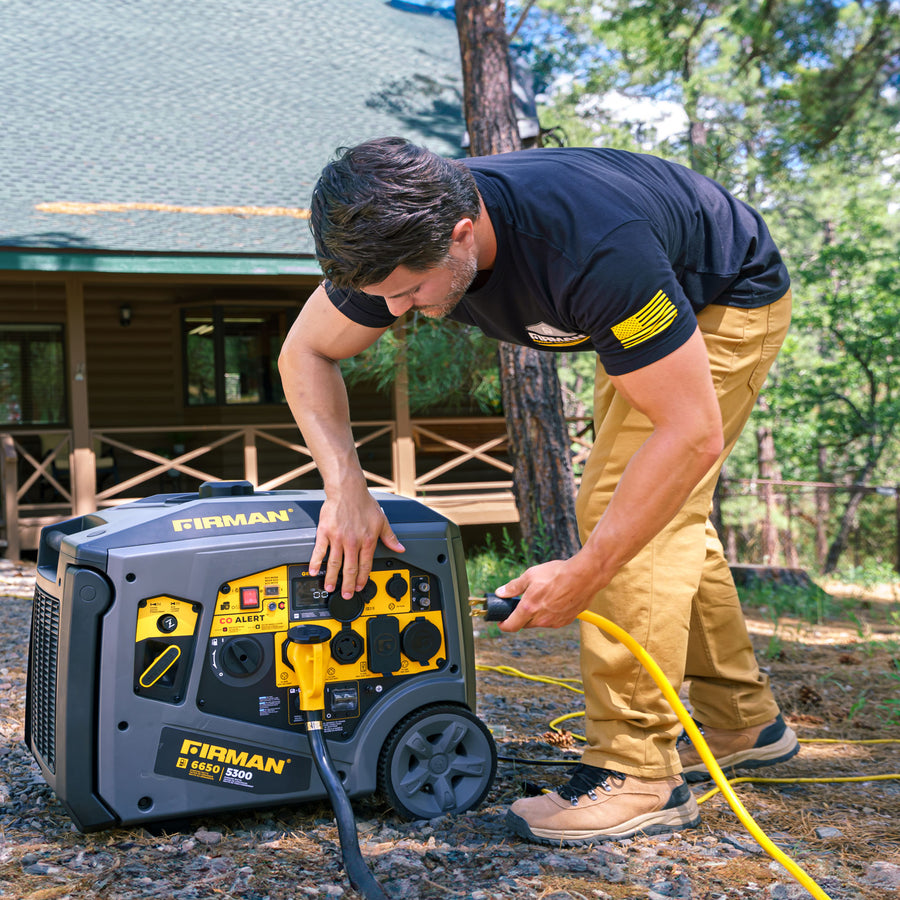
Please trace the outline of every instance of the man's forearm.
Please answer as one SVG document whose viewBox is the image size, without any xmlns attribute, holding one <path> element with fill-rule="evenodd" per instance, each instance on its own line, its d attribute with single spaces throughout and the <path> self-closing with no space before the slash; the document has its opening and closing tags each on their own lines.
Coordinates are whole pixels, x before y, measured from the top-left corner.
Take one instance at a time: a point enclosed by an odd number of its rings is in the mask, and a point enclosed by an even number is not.
<svg viewBox="0 0 900 900">
<path fill-rule="evenodd" d="M 365 491 L 365 479 L 358 458 L 349 418 L 349 406 L 346 389 L 338 363 L 307 352 L 300 358 L 289 358 L 282 361 L 281 372 L 286 399 L 321 475 L 326 493 L 330 496 L 348 488 Z"/>
<path fill-rule="evenodd" d="M 345 599 L 365 587 L 372 567 L 374 555 L 379 539 L 393 552 L 403 552 L 404 548 L 394 534 L 381 507 L 369 491 L 357 454 L 350 422 L 347 392 L 337 360 L 353 356 L 372 344 L 384 331 L 357 325 L 341 314 L 331 303 L 322 285 L 315 290 L 301 310 L 286 338 L 279 359 L 279 368 L 286 398 L 323 481 L 326 497 L 319 512 L 315 544 L 309 559 L 309 572 L 316 576 L 325 565 L 323 588 L 330 593 L 339 587 Z"/>
<path fill-rule="evenodd" d="M 509 619 L 500 625 L 502 631 L 515 631 L 525 626 L 560 627 L 569 623 L 588 606 L 595 593 L 607 586 L 616 573 L 666 525 L 716 459 L 714 441 L 704 448 L 692 441 L 685 445 L 678 437 L 671 442 L 666 435 L 656 434 L 649 438 L 628 464 L 605 511 L 581 550 L 568 560 L 553 560 L 530 568 L 519 577 L 497 588 L 498 595 L 504 598 L 520 594 L 523 600 Z"/>
</svg>

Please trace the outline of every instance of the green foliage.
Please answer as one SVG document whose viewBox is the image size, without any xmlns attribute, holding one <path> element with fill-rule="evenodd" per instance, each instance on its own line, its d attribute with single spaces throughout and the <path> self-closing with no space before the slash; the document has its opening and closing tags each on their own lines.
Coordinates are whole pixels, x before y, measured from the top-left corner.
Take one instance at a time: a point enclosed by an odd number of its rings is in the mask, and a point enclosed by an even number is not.
<svg viewBox="0 0 900 900">
<path fill-rule="evenodd" d="M 836 480 L 865 481 L 896 436 L 900 421 L 900 393 L 897 381 L 900 340 L 897 329 L 900 312 L 896 286 L 900 277 L 900 231 L 891 232 L 888 219 L 869 201 L 865 203 L 854 197 L 847 201 L 824 240 L 799 265 L 800 283 L 809 300 L 800 307 L 794 323 L 798 334 L 794 352 L 787 357 L 782 373 L 793 388 L 783 399 L 786 418 L 814 425 L 804 436 L 829 450 L 830 475 Z M 809 444 L 807 453 L 816 459 Z"/>
<path fill-rule="evenodd" d="M 859 565 L 843 565 L 834 574 L 835 579 L 846 584 L 867 588 L 871 588 L 878 585 L 895 585 L 900 592 L 900 574 L 889 562 L 870 559 Z"/>
<path fill-rule="evenodd" d="M 499 545 L 489 533 L 482 548 L 478 548 L 467 554 L 467 575 L 470 593 L 474 596 L 481 597 L 518 576 L 528 567 L 549 560 L 552 556 L 548 550 L 550 543 L 543 523 L 539 523 L 538 539 L 533 547 L 528 547 L 523 540 L 516 541 L 504 527 Z"/>
<path fill-rule="evenodd" d="M 757 409 L 728 463 L 728 475 L 749 478 L 759 473 L 754 429 L 763 425 L 773 429 L 781 475 L 793 480 L 894 484 L 900 479 L 900 401 L 897 388 L 900 254 L 897 147 L 900 100 L 897 49 L 900 45 L 900 17 L 888 2 L 786 0 L 782 3 L 711 4 L 706 0 L 674 4 L 666 0 L 539 0 L 539 6 L 572 32 L 572 46 L 593 46 L 569 79 L 559 79 L 541 111 L 544 124 L 561 125 L 572 144 L 603 145 L 654 153 L 686 164 L 713 177 L 764 213 L 793 275 L 795 323 L 765 388 L 766 407 Z M 839 557 L 848 533 L 862 524 L 851 492 L 835 496 L 829 564 Z"/>
<path fill-rule="evenodd" d="M 445 415 L 454 409 L 462 415 L 477 410 L 487 414 L 500 414 L 502 407 L 499 370 L 497 362 L 497 344 L 472 327 L 445 320 L 434 320 L 414 312 L 401 324 L 385 333 L 380 340 L 361 354 L 341 363 L 345 380 L 351 385 L 371 379 L 380 390 L 392 386 L 405 356 L 409 380 L 409 401 L 411 411 L 420 412 L 438 406 Z"/>
<path fill-rule="evenodd" d="M 752 584 L 739 587 L 739 594 L 742 605 L 762 612 L 777 623 L 783 617 L 791 617 L 813 624 L 821 624 L 838 611 L 836 602 L 829 594 L 816 586 L 781 585 L 756 581 Z"/>
<path fill-rule="evenodd" d="M 827 154 L 845 155 L 876 118 L 883 129 L 897 120 L 884 86 L 896 82 L 896 48 L 900 43 L 900 20 L 885 3 L 837 2 L 813 3 L 797 0 L 780 3 L 711 4 L 705 0 L 674 4 L 665 0 L 579 0 L 542 0 L 540 6 L 570 29 L 573 44 L 594 45 L 587 72 L 576 76 L 554 98 L 555 111 L 566 114 L 566 131 L 579 120 L 600 139 L 613 146 L 623 146 L 604 101 L 613 90 L 633 99 L 677 104 L 684 112 L 682 133 L 659 139 L 638 115 L 630 124 L 631 137 L 648 150 L 685 161 L 753 200 L 794 175 L 796 167 Z"/>
<path fill-rule="evenodd" d="M 472 596 L 482 597 L 520 574 L 529 565 L 525 545 L 515 543 L 504 528 L 500 545 L 495 542 L 491 535 L 488 535 L 484 547 L 467 554 L 466 565 L 470 592 Z"/>
</svg>

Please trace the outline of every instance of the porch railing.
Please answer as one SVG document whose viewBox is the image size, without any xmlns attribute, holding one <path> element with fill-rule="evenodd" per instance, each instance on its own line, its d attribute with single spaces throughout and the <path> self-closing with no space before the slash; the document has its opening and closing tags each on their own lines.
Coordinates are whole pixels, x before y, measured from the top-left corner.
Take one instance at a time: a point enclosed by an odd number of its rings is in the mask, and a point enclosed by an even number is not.
<svg viewBox="0 0 900 900">
<path fill-rule="evenodd" d="M 320 486 L 312 456 L 292 423 L 262 425 L 101 428 L 90 431 L 95 471 L 85 497 L 84 478 L 74 478 L 73 432 L 63 429 L 20 430 L 0 434 L 3 510 L 8 556 L 17 557 L 21 549 L 34 549 L 40 528 L 51 522 L 158 493 L 195 491 L 202 481 L 226 479 L 250 481 L 258 490 Z M 411 424 L 414 453 L 406 457 L 397 451 L 397 424 L 393 421 L 353 421 L 354 440 L 368 484 L 379 490 L 416 496 L 460 522 L 516 521 L 505 420 L 499 417 L 413 419 Z M 569 424 L 576 470 L 590 444 L 590 420 L 572 419 Z"/>
</svg>

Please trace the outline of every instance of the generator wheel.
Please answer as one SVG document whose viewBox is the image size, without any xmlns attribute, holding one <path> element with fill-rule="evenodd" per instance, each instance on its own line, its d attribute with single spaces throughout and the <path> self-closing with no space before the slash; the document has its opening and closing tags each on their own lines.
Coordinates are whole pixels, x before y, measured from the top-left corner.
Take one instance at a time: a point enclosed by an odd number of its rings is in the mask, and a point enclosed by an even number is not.
<svg viewBox="0 0 900 900">
<path fill-rule="evenodd" d="M 379 766 L 379 786 L 395 810 L 408 820 L 427 819 L 450 813 L 461 813 L 479 804 L 488 793 L 496 773 L 497 755 L 493 737 L 483 723 L 465 707 L 447 704 L 424 707 L 403 718 L 389 735 L 382 750 Z"/>
</svg>

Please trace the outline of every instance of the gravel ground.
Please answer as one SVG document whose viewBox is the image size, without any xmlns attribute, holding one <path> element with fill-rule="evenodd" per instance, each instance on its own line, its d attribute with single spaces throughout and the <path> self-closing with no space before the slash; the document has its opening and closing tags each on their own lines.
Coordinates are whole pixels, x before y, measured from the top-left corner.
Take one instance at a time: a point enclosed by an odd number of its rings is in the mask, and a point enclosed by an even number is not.
<svg viewBox="0 0 900 900">
<path fill-rule="evenodd" d="M 355 898 L 343 871 L 336 827 L 329 806 L 319 803 L 196 820 L 177 832 L 120 829 L 86 835 L 78 832 L 45 782 L 23 741 L 25 681 L 33 570 L 0 562 L 0 897 L 21 900 L 150 898 L 264 900 L 310 897 Z M 399 819 L 379 797 L 354 802 L 364 858 L 390 898 L 443 898 L 549 900 L 568 898 L 772 898 L 798 898 L 810 896 L 754 843 L 720 797 L 703 806 L 703 826 L 680 834 L 614 842 L 591 848 L 566 849 L 533 846 L 511 837 L 504 825 L 505 808 L 533 782 L 556 784 L 565 770 L 501 763 L 496 782 L 483 806 L 469 814 L 411 823 Z M 897 831 L 898 782 L 866 782 L 850 796 L 836 797 L 834 787 L 749 788 L 742 797 L 761 825 L 833 898 L 887 898 L 900 894 L 900 836 Z M 494 728 L 501 755 L 535 758 L 577 757 L 577 752 L 546 729 L 550 719 L 578 705 L 575 695 L 487 671 L 479 673 L 479 715 Z M 574 629 L 550 634 L 537 632 L 512 640 L 486 632 L 477 639 L 477 662 L 494 666 L 502 662 L 527 670 L 570 674 L 577 644 Z M 864 751 L 851 764 L 861 771 L 897 771 L 896 750 Z M 778 775 L 807 774 L 811 763 L 782 766 Z"/>
</svg>

